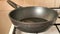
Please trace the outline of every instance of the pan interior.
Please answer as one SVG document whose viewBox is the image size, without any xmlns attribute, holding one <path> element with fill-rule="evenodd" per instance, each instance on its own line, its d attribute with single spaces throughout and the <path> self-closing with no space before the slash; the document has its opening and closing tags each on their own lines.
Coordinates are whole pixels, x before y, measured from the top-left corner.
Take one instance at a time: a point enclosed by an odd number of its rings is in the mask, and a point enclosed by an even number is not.
<svg viewBox="0 0 60 34">
<path fill-rule="evenodd" d="M 41 18 L 36 18 L 32 17 L 30 18 L 26 18 L 19 21 L 24 22 L 33 23 L 40 22 L 47 22 L 48 20 Z"/>
<path fill-rule="evenodd" d="M 14 10 L 9 14 L 11 18 L 17 21 L 26 22 L 44 22 L 48 21 L 53 20 L 56 18 L 57 14 L 55 11 L 47 8 L 41 7 L 27 7 L 23 8 L 19 8 L 15 10 Z"/>
</svg>

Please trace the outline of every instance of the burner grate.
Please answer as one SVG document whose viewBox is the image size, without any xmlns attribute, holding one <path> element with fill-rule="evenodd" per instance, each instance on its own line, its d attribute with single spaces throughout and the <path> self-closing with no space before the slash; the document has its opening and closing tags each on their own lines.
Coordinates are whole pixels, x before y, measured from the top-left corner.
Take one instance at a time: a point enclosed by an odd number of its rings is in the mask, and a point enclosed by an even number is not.
<svg viewBox="0 0 60 34">
<path fill-rule="evenodd" d="M 54 24 L 56 27 L 59 33 L 60 33 L 60 31 L 57 25 L 60 25 L 60 24 Z"/>
<path fill-rule="evenodd" d="M 60 29 L 59 31 L 58 25 L 60 25 L 60 24 L 54 24 L 54 27 L 55 25 L 59 33 L 60 34 Z M 14 27 L 14 29 L 13 34 L 16 34 L 16 29 L 18 28 Z M 36 34 L 38 34 L 37 32 Z"/>
</svg>

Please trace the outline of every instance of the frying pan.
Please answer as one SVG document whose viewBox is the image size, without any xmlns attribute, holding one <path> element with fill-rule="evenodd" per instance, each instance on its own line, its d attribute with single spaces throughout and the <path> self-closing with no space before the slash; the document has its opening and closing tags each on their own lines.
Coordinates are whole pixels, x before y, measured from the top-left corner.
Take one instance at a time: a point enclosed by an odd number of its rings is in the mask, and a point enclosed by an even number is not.
<svg viewBox="0 0 60 34">
<path fill-rule="evenodd" d="M 15 26 L 17 28 L 22 31 L 32 33 L 36 33 L 43 32 L 49 29 L 55 22 L 58 16 L 58 13 L 56 11 L 49 8 L 44 7 L 32 6 L 28 7 L 24 7 L 20 6 L 13 2 L 9 0 L 7 2 L 14 8 L 16 9 L 14 10 L 12 10 L 9 14 L 9 16 L 12 22 Z"/>
</svg>

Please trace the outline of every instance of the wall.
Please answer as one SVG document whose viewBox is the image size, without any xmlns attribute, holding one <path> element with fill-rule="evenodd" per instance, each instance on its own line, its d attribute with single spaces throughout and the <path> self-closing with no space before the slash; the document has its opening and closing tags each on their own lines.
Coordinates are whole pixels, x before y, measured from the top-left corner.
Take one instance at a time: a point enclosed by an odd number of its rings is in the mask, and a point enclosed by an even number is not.
<svg viewBox="0 0 60 34">
<path fill-rule="evenodd" d="M 11 7 L 6 1 L 7 0 L 0 0 L 0 34 L 8 34 L 11 24 L 12 24 L 10 20 L 8 15 L 10 11 L 14 9 L 14 8 Z M 60 3 L 59 1 L 60 1 L 60 0 L 12 0 L 13 1 L 19 5 L 24 7 L 29 6 L 39 6 L 52 8 L 50 7 L 59 7 Z"/>
</svg>

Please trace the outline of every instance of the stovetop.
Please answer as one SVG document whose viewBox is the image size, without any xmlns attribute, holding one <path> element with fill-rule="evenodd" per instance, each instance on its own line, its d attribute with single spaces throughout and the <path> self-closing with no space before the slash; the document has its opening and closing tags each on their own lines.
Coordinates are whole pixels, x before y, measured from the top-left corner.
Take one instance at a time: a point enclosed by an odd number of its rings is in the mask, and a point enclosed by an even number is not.
<svg viewBox="0 0 60 34">
<path fill-rule="evenodd" d="M 54 25 L 50 28 L 50 29 L 45 32 L 39 33 L 38 34 L 60 34 L 60 31 L 58 27 L 60 26 L 60 24 L 56 24 Z M 29 33 L 23 32 L 19 30 L 15 27 L 14 28 L 13 34 L 35 34 L 37 33 Z"/>
<path fill-rule="evenodd" d="M 37 34 L 59 34 L 60 34 L 60 19 L 58 18 L 57 17 L 56 24 L 54 24 L 51 28 L 44 32 L 40 33 Z M 9 32 L 9 34 L 35 34 L 37 33 L 29 33 L 23 32 L 19 30 L 15 27 L 14 27 L 13 23 Z M 58 14 L 60 14 L 60 7 L 59 9 L 55 8 L 52 8 L 58 12 Z M 60 16 L 60 15 L 59 15 L 59 16 Z"/>
</svg>

